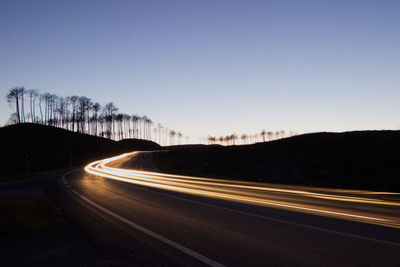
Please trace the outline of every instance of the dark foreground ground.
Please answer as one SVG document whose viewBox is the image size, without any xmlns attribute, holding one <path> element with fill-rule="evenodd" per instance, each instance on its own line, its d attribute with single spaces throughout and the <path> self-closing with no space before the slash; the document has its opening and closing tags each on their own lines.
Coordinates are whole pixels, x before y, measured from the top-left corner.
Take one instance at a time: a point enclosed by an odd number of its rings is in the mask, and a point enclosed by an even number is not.
<svg viewBox="0 0 400 267">
<path fill-rule="evenodd" d="M 101 245 L 101 241 L 89 239 L 78 221 L 93 222 L 86 211 L 65 196 L 57 185 L 57 179 L 68 170 L 81 167 L 94 160 L 134 150 L 148 150 L 161 149 L 158 144 L 143 140 L 129 139 L 117 142 L 112 140 L 73 132 L 53 127 L 35 124 L 27 123 L 0 128 L 0 143 L 2 158 L 0 162 L 0 245 L 0 266 L 120 266 L 117 261 L 106 259 L 99 255 L 94 244 Z M 98 220 L 91 225 L 101 225 L 102 221 Z"/>
<path fill-rule="evenodd" d="M 36 178 L 21 182 L 4 184 L 0 184 L 0 253 L 2 266 L 82 266 L 82 262 L 89 266 L 109 266 L 111 262 L 98 255 L 94 248 L 84 236 L 68 214 L 67 205 L 73 207 L 71 201 L 64 203 L 61 200 L 62 195 L 59 190 L 55 186 L 57 176 L 50 176 Z"/>
<path fill-rule="evenodd" d="M 161 266 L 194 263 L 190 259 L 148 238 L 89 206 L 71 193 L 72 189 L 119 214 L 183 244 L 189 240 L 203 243 L 198 246 L 200 252 L 222 262 L 233 260 L 225 246 L 241 245 L 234 249 L 236 259 L 230 265 L 250 263 L 246 257 L 239 257 L 243 253 L 268 256 L 259 258 L 251 257 L 253 265 L 260 266 L 261 262 L 271 265 L 286 264 L 296 266 L 318 261 L 322 265 L 374 266 L 378 262 L 384 260 L 388 266 L 398 266 L 398 260 L 392 252 L 398 250 L 398 230 L 336 220 L 271 209 L 260 209 L 244 205 L 234 206 L 230 203 L 162 192 L 97 177 L 88 176 L 80 172 L 76 172 L 67 178 L 68 185 L 61 185 L 60 180 L 61 175 L 49 175 L 18 182 L 0 183 L 0 248 L 1 266 Z M 399 192 L 399 131 L 377 131 L 336 134 L 324 133 L 305 135 L 273 142 L 246 146 L 227 147 L 211 146 L 170 147 L 170 152 L 155 152 L 158 168 L 164 171 L 202 176 L 242 179 L 281 183 L 369 189 Z M 20 125 L 24 131 L 10 129 L 11 134 L 4 135 L 4 128 L 0 129 L 3 145 L 7 150 L 2 154 L 9 156 L 2 168 L 12 170 L 25 165 L 21 156 L 27 146 L 32 154 L 32 171 L 48 170 L 79 165 L 88 161 L 127 151 L 161 149 L 157 144 L 132 140 L 120 142 L 68 132 L 50 127 L 26 125 Z M 243 242 L 225 242 L 220 233 L 226 233 L 225 238 Z M 332 230 L 336 232 L 346 232 L 338 237 L 330 234 Z M 367 239 L 359 240 L 358 235 L 366 235 Z M 71 155 L 75 163 L 68 165 Z M 241 244 L 249 244 L 244 252 Z M 380 242 L 368 240 L 371 236 Z M 65 158 L 65 151 L 72 153 Z M 214 210 L 210 205 L 221 207 Z M 269 246 L 259 245 L 266 241 Z M 3 141 L 6 135 L 10 142 Z M 248 213 L 252 219 L 244 218 Z M 248 220 L 250 227 L 244 225 Z M 218 240 L 215 244 L 210 239 Z"/>
<path fill-rule="evenodd" d="M 318 133 L 302 135 L 275 141 L 245 146 L 232 146 L 228 147 L 216 146 L 183 146 L 169 147 L 167 152 L 154 152 L 154 158 L 160 170 L 168 173 L 183 174 L 195 176 L 229 178 L 273 183 L 330 187 L 389 191 L 400 192 L 400 131 L 359 131 L 357 132 L 333 133 Z"/>
<path fill-rule="evenodd" d="M 6 232 L 0 251 L 3 266 L 205 266 L 207 262 L 211 265 L 219 263 L 228 266 L 399 266 L 399 230 L 394 228 L 268 207 L 157 189 L 86 174 L 80 169 L 67 175 L 45 177 L 18 183 L 0 185 L 0 198 L 9 204 L 0 208 L 3 215 L 7 215 L 6 226 L 15 233 L 10 237 L 10 231 Z M 278 193 L 269 197 L 289 201 L 289 197 Z M 145 158 L 135 165 L 140 168 L 148 165 Z M 329 208 L 336 201 L 326 199 Z M 157 238 L 150 235 L 149 231 L 161 236 Z M 372 210 L 377 211 L 377 207 L 372 204 Z M 188 253 L 182 246 L 193 251 Z M 301 196 L 294 197 L 301 202 Z M 306 203 L 313 200 L 305 198 Z"/>
</svg>

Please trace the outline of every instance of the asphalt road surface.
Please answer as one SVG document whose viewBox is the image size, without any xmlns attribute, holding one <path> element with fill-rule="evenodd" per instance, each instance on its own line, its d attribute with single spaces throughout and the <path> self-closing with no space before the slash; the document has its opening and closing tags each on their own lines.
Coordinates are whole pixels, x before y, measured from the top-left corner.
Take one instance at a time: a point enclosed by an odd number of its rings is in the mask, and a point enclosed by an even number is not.
<svg viewBox="0 0 400 267">
<path fill-rule="evenodd" d="M 78 202 L 80 206 L 80 218 L 85 218 L 87 231 L 91 232 L 106 257 L 127 265 L 161 265 L 264 266 L 400 266 L 400 203 L 397 195 L 379 192 L 356 191 L 284 186 L 158 174 L 150 153 L 131 153 L 103 161 L 96 162 L 86 167 L 86 171 L 78 170 L 65 175 L 59 181 L 71 202 Z M 137 171 L 143 168 L 154 172 Z"/>
</svg>

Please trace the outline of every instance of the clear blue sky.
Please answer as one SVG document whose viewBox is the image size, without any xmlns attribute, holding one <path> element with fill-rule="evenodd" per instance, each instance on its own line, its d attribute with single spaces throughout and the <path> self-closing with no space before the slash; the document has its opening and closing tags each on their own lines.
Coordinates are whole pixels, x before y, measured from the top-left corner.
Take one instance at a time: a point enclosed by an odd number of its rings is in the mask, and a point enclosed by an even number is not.
<svg viewBox="0 0 400 267">
<path fill-rule="evenodd" d="M 281 1 L 224 1 L 220 0 L 144 1 L 34 1 L 2 0 L 0 4 L 0 91 L 3 98 L 0 111 L 0 124 L 4 123 L 11 112 L 4 97 L 9 88 L 21 85 L 27 88 L 37 88 L 64 96 L 75 94 L 87 96 L 101 103 L 112 101 L 125 113 L 146 115 L 168 127 L 190 135 L 197 142 L 197 136 L 258 132 L 262 129 L 273 130 L 294 130 L 298 132 L 329 131 L 342 131 L 360 129 L 400 129 L 400 1 Z"/>
</svg>

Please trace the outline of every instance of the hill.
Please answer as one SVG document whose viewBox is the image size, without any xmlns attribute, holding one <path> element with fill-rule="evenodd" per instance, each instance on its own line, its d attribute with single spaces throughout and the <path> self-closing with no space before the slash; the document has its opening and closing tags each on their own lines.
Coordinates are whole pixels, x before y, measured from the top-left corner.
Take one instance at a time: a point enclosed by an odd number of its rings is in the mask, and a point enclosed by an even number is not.
<svg viewBox="0 0 400 267">
<path fill-rule="evenodd" d="M 128 139 L 117 142 L 109 139 L 74 132 L 54 127 L 29 123 L 6 126 L 0 129 L 0 143 L 2 150 L 1 170 L 0 179 L 12 175 L 26 174 L 27 164 L 33 173 L 72 167 L 81 165 L 96 159 L 134 150 L 153 150 L 160 149 L 159 145 L 150 141 L 134 139 Z"/>
<path fill-rule="evenodd" d="M 256 181 L 262 181 L 274 183 L 347 188 L 379 190 L 400 192 L 400 131 L 357 131 L 341 133 L 319 133 L 307 134 L 265 143 L 258 143 L 253 145 L 224 147 L 220 146 L 198 146 L 174 148 L 170 148 L 168 152 L 156 152 L 154 157 L 161 171 L 199 176 L 241 179 Z"/>
</svg>

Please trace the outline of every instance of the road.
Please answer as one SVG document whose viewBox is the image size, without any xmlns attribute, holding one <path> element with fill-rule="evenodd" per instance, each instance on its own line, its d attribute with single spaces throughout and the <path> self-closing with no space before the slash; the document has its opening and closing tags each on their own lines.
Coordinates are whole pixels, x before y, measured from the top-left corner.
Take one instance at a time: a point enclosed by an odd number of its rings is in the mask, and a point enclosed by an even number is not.
<svg viewBox="0 0 400 267">
<path fill-rule="evenodd" d="M 128 153 L 123 155 L 89 164 L 84 171 L 76 171 L 63 176 L 60 182 L 67 193 L 95 215 L 92 220 L 110 225 L 107 231 L 103 231 L 105 243 L 112 239 L 116 247 L 110 247 L 110 257 L 122 257 L 127 264 L 137 264 L 134 259 L 122 254 L 129 252 L 152 255 L 159 260 L 151 263 L 157 265 L 172 265 L 253 266 L 400 266 L 400 203 L 395 195 L 383 192 L 374 192 L 283 186 L 162 174 L 137 169 L 156 170 L 149 153 Z"/>
</svg>

